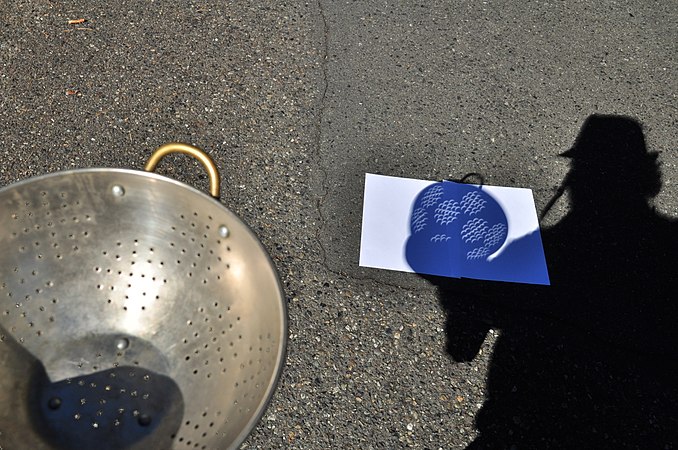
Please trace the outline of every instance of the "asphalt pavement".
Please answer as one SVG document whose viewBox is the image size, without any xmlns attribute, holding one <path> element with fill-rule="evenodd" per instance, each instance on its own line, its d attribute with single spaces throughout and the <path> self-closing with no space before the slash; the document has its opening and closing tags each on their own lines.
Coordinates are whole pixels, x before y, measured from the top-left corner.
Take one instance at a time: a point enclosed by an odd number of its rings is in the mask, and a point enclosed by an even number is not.
<svg viewBox="0 0 678 450">
<path fill-rule="evenodd" d="M 594 114 L 631 117 L 641 125 L 647 151 L 657 152 L 662 174 L 660 191 L 648 200 L 656 213 L 678 218 L 677 98 L 678 8 L 674 2 L 648 1 L 552 2 L 542 1 L 229 1 L 70 1 L 0 1 L 0 184 L 4 186 L 37 175 L 74 168 L 113 167 L 141 169 L 153 149 L 169 141 L 185 141 L 209 151 L 222 172 L 221 200 L 254 229 L 271 256 L 281 276 L 289 307 L 288 358 L 271 405 L 242 448 L 389 448 L 463 449 L 492 427 L 475 422 L 489 396 L 488 381 L 504 315 L 521 317 L 521 305 L 483 312 L 487 325 L 470 356 L 458 359 L 450 350 L 450 313 L 471 318 L 469 309 L 446 307 L 436 286 L 416 275 L 358 267 L 364 174 L 369 173 L 434 180 L 457 179 L 478 172 L 486 184 L 532 188 L 539 212 L 550 202 L 570 169 L 570 160 L 557 156 L 574 145 L 587 119 Z M 174 155 L 162 162 L 158 172 L 206 190 L 208 180 L 197 163 Z M 555 203 L 541 225 L 549 228 L 565 218 L 573 205 L 567 193 Z M 659 418 L 649 441 L 677 449 L 678 441 Z M 499 448 L 535 448 L 512 432 Z M 610 431 L 601 442 L 620 449 L 628 441 Z M 484 284 L 470 286 L 473 295 L 483 296 Z M 506 421 L 520 430 L 521 420 L 512 415 Z M 578 448 L 586 448 L 584 433 Z"/>
</svg>

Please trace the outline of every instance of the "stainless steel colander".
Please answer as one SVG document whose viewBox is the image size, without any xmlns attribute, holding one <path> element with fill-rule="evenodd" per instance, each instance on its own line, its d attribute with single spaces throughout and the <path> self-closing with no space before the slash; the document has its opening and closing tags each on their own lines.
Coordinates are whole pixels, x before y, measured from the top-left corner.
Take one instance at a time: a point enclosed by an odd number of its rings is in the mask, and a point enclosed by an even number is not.
<svg viewBox="0 0 678 450">
<path fill-rule="evenodd" d="M 219 196 L 219 177 L 213 161 L 199 149 L 185 144 L 168 144 L 155 151 L 144 171 L 113 169 L 84 169 L 49 174 L 0 189 L 0 449 L 220 449 L 237 447 L 257 423 L 270 399 L 283 365 L 287 328 L 286 306 L 279 279 L 266 251 L 249 228 L 216 199 L 179 182 L 151 172 L 166 153 L 181 152 L 197 157 L 209 171 L 211 196 Z"/>
</svg>

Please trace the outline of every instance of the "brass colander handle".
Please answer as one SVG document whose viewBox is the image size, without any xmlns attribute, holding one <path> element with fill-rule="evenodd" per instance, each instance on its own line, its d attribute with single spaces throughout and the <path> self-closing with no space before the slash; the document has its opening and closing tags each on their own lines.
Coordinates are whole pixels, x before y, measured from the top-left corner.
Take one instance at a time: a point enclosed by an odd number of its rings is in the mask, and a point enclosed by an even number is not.
<svg viewBox="0 0 678 450">
<path fill-rule="evenodd" d="M 183 143 L 168 143 L 155 150 L 148 160 L 145 166 L 145 170 L 149 172 L 153 172 L 162 158 L 171 153 L 182 153 L 194 157 L 203 165 L 207 172 L 209 177 L 209 190 L 211 196 L 218 199 L 220 196 L 220 177 L 216 165 L 210 156 L 197 147 Z"/>
</svg>

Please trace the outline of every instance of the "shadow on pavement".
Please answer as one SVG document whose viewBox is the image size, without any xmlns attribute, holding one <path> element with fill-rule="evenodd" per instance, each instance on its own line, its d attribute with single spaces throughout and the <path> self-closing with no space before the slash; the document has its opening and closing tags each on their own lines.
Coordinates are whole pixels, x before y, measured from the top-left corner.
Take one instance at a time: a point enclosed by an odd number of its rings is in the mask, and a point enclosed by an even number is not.
<svg viewBox="0 0 678 450">
<path fill-rule="evenodd" d="M 574 146 L 562 156 L 570 158 L 571 168 L 557 197 L 567 190 L 571 202 L 569 212 L 557 225 L 541 230 L 552 286 L 543 286 L 425 277 L 438 287 L 441 302 L 446 311 L 448 352 L 457 361 L 473 360 L 490 328 L 500 329 L 489 372 L 487 400 L 475 419 L 480 434 L 468 449 L 620 448 L 667 449 L 678 448 L 678 325 L 678 295 L 678 223 L 656 212 L 647 202 L 661 189 L 661 177 L 656 154 L 647 151 L 641 125 L 629 117 L 591 115 L 584 123 Z M 520 250 L 520 240 L 513 244 L 513 250 Z"/>
</svg>

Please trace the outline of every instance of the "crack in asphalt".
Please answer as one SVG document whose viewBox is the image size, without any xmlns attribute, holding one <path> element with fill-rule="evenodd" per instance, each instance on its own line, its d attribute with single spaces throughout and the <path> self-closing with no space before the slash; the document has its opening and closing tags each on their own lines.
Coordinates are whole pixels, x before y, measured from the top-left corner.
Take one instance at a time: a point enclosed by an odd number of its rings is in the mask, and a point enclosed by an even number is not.
<svg viewBox="0 0 678 450">
<path fill-rule="evenodd" d="M 318 117 L 316 122 L 314 139 L 316 147 L 316 153 L 317 165 L 321 173 L 320 186 L 320 194 L 316 200 L 315 204 L 320 223 L 315 233 L 320 252 L 321 261 L 319 263 L 326 271 L 339 277 L 350 278 L 359 282 L 371 282 L 380 285 L 403 290 L 414 293 L 417 289 L 378 279 L 368 275 L 363 276 L 354 274 L 350 275 L 345 272 L 331 268 L 328 263 L 328 255 L 322 239 L 322 232 L 327 221 L 322 209 L 329 192 L 328 181 L 329 177 L 327 169 L 322 165 L 322 143 L 324 118 L 326 109 L 326 99 L 329 85 L 328 68 L 330 31 L 324 7 L 322 1 L 318 0 L 317 4 L 318 12 L 322 25 L 321 63 L 322 83 L 321 91 L 318 102 Z"/>
<path fill-rule="evenodd" d="M 321 91 L 318 103 L 318 108 L 319 112 L 316 124 L 315 135 L 315 141 L 318 166 L 321 173 L 320 188 L 320 194 L 316 200 L 316 208 L 320 223 L 315 234 L 321 254 L 321 265 L 331 272 L 336 273 L 327 265 L 327 252 L 322 241 L 322 232 L 326 219 L 323 213 L 322 208 L 329 191 L 327 184 L 328 180 L 328 174 L 326 169 L 322 163 L 322 155 L 321 149 L 322 143 L 324 115 L 326 106 L 325 102 L 329 84 L 328 75 L 329 39 L 329 28 L 324 8 L 321 1 L 317 0 L 318 11 L 323 27 L 322 33 L 323 39 L 321 51 L 321 68 L 323 85 Z"/>
</svg>

